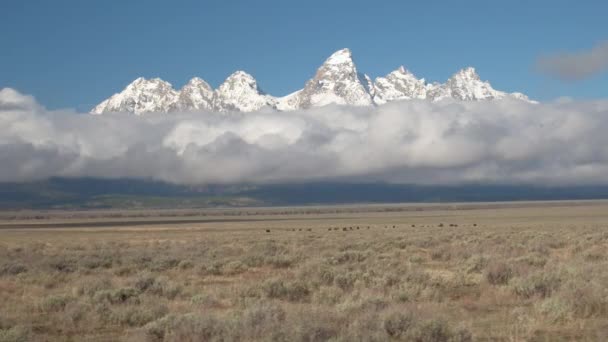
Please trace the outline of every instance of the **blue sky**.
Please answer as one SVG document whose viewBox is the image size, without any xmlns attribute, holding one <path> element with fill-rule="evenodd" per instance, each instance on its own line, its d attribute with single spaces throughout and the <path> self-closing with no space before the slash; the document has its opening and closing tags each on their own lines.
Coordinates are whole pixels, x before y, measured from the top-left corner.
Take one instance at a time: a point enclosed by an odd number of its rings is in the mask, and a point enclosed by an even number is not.
<svg viewBox="0 0 608 342">
<path fill-rule="evenodd" d="M 0 2 L 0 87 L 11 87 L 34 96 L 48 108 L 73 108 L 86 111 L 105 98 L 120 90 L 136 77 L 161 77 L 179 88 L 192 76 L 200 76 L 216 87 L 233 71 L 241 69 L 254 75 L 263 89 L 274 95 L 284 95 L 300 88 L 329 54 L 343 47 L 351 48 L 359 70 L 374 77 L 386 74 L 402 64 L 419 76 L 431 81 L 443 81 L 460 68 L 470 65 L 475 66 L 483 79 L 490 80 L 496 89 L 523 92 L 536 99 L 547 100 L 563 96 L 579 98 L 608 98 L 608 76 L 604 73 L 582 81 L 569 83 L 553 80 L 535 72 L 534 64 L 538 57 L 548 54 L 589 49 L 599 42 L 608 39 L 608 2 L 551 0 L 517 1 L 308 1 L 263 0 L 255 1 L 109 1 L 56 0 L 7 1 Z"/>
</svg>

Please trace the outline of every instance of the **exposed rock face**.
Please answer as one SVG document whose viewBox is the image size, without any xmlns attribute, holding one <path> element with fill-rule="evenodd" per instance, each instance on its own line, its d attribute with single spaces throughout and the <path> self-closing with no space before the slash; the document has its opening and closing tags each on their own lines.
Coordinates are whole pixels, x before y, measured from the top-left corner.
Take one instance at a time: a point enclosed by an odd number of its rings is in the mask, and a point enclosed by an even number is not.
<svg viewBox="0 0 608 342">
<path fill-rule="evenodd" d="M 419 79 L 403 66 L 383 77 L 379 77 L 372 81 L 370 77 L 357 71 L 350 49 L 342 49 L 331 55 L 319 68 L 314 77 L 305 84 L 304 88 L 286 96 L 277 98 L 264 93 L 251 75 L 243 71 L 237 71 L 231 75 L 215 90 L 205 81 L 199 78 L 193 78 L 179 91 L 175 91 L 169 83 L 157 78 L 151 79 L 139 78 L 130 84 L 120 93 L 114 95 L 101 103 L 91 111 L 95 114 L 110 112 L 125 112 L 139 115 L 150 112 L 196 111 L 205 110 L 220 112 L 233 111 L 249 112 L 268 107 L 283 111 L 311 108 L 331 104 L 358 106 L 381 105 L 391 101 L 402 100 L 420 100 L 439 101 L 447 99 L 453 99 L 461 101 L 477 101 L 510 98 L 531 102 L 526 95 L 519 93 L 507 93 L 493 89 L 489 82 L 481 80 L 474 68 L 470 67 L 458 71 L 443 84 L 437 83 L 428 84 L 424 79 Z"/>
<path fill-rule="evenodd" d="M 120 93 L 114 95 L 101 103 L 92 110 L 92 113 L 97 114 L 108 112 L 127 112 L 139 115 L 148 112 L 169 112 L 179 98 L 179 93 L 172 88 L 171 84 L 158 78 L 151 79 L 139 78 L 130 84 Z"/>
<path fill-rule="evenodd" d="M 297 100 L 292 100 L 294 105 L 293 109 L 307 108 L 332 104 L 363 106 L 373 105 L 373 101 L 370 92 L 369 78 L 364 75 L 359 74 L 353 61 L 350 49 L 342 49 L 331 55 L 321 66 L 317 71 L 313 79 L 309 80 L 304 87 L 297 95 Z M 289 106 L 283 106 L 283 108 L 289 108 Z"/>
<path fill-rule="evenodd" d="M 258 87 L 257 82 L 252 76 L 242 71 L 237 71 L 228 77 L 220 87 L 216 91 L 214 99 L 214 109 L 218 111 L 238 111 L 247 112 L 256 111 L 266 106 L 276 108 L 276 100 L 274 97 L 267 95 Z"/>
<path fill-rule="evenodd" d="M 410 72 L 402 66 L 400 68 L 390 73 L 386 76 L 376 78 L 374 85 L 374 102 L 377 104 L 384 104 L 384 103 L 396 100 L 413 99 L 427 99 L 427 86 L 424 79 L 418 79 Z"/>
<path fill-rule="evenodd" d="M 445 84 L 429 87 L 428 94 L 430 99 L 437 101 L 447 98 L 451 98 L 464 101 L 475 101 L 484 100 L 501 99 L 508 95 L 507 93 L 495 90 L 492 87 L 488 82 L 481 81 L 479 76 L 473 67 L 469 67 L 459 71 L 449 78 Z"/>
<path fill-rule="evenodd" d="M 179 92 L 179 96 L 171 108 L 171 111 L 185 111 L 208 110 L 213 110 L 214 90 L 209 84 L 200 78 L 195 77 L 188 82 Z"/>
</svg>

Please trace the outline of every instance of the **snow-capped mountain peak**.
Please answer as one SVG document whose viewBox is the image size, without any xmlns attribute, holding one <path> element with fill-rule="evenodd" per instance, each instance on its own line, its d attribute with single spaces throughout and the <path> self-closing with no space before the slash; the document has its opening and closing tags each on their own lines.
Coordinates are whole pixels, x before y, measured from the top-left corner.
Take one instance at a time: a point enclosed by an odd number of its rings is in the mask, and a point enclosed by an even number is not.
<svg viewBox="0 0 608 342">
<path fill-rule="evenodd" d="M 350 64 L 354 64 L 353 60 L 352 59 L 352 53 L 349 48 L 344 48 L 333 53 L 332 55 L 328 57 L 324 63 L 326 65 L 333 65 Z"/>
<path fill-rule="evenodd" d="M 255 111 L 267 106 L 275 108 L 276 104 L 276 100 L 271 96 L 265 94 L 258 86 L 257 82 L 253 76 L 243 71 L 236 71 L 226 79 L 222 85 L 217 89 L 214 100 L 214 108 L 219 111 L 241 111 L 246 112 Z"/>
<path fill-rule="evenodd" d="M 306 82 L 304 88 L 283 97 L 276 98 L 264 93 L 253 76 L 243 71 L 236 71 L 231 75 L 215 90 L 206 82 L 199 78 L 193 78 L 179 91 L 175 91 L 169 83 L 157 78 L 150 79 L 138 78 L 130 84 L 120 93 L 114 95 L 94 108 L 91 113 L 100 114 L 106 112 L 128 112 L 138 114 L 153 112 L 188 111 L 199 110 L 252 112 L 267 106 L 282 111 L 310 108 L 332 104 L 358 106 L 381 105 L 390 101 L 411 99 L 438 101 L 445 99 L 452 99 L 460 101 L 475 101 L 507 98 L 531 102 L 523 93 L 507 93 L 493 89 L 490 83 L 481 80 L 474 67 L 465 67 L 454 74 L 444 83 L 436 83 L 428 84 L 423 78 L 419 79 L 403 65 L 383 77 L 378 77 L 373 81 L 369 76 L 358 71 L 350 49 L 345 48 L 332 53 L 320 66 L 312 79 Z"/>
<path fill-rule="evenodd" d="M 213 91 L 213 88 L 204 80 L 198 77 L 193 77 L 182 89 L 190 87 L 195 87 Z"/>
<path fill-rule="evenodd" d="M 326 105 L 330 104 L 353 105 L 358 106 L 373 105 L 368 83 L 364 75 L 359 74 L 352 58 L 352 52 L 348 49 L 341 49 L 332 54 L 319 68 L 313 78 L 307 82 L 303 90 L 298 94 L 299 98 L 298 103 L 300 108 L 306 108 Z"/>
<path fill-rule="evenodd" d="M 374 85 L 375 92 L 374 95 L 374 102 L 377 104 L 383 104 L 390 101 L 409 99 L 425 99 L 427 95 L 427 87 L 424 79 L 417 79 L 415 75 L 409 71 L 404 66 L 400 66 L 398 69 L 393 71 L 386 76 L 376 78 Z"/>
<path fill-rule="evenodd" d="M 253 76 L 243 71 L 239 70 L 230 75 L 226 79 L 219 88 L 221 90 L 223 89 L 225 91 L 233 89 L 241 89 L 245 88 L 252 89 L 259 91 L 258 87 L 257 82 Z"/>
<path fill-rule="evenodd" d="M 474 67 L 467 67 L 457 72 L 450 77 L 445 84 L 435 85 L 429 85 L 427 91 L 428 97 L 434 101 L 442 100 L 448 98 L 465 101 L 475 101 L 486 100 L 501 99 L 508 95 L 507 93 L 493 89 L 491 85 L 486 80 L 482 82 Z"/>
<path fill-rule="evenodd" d="M 454 78 L 469 81 L 480 81 L 480 78 L 476 71 L 477 70 L 473 67 L 467 67 L 460 70 L 451 77 Z"/>
<path fill-rule="evenodd" d="M 148 112 L 168 112 L 176 101 L 179 95 L 173 88 L 171 84 L 159 78 L 147 79 L 140 77 L 135 80 L 131 83 L 120 93 L 115 94 L 111 97 L 101 103 L 93 109 L 92 113 L 99 114 L 106 112 L 130 112 L 139 115 Z"/>
<path fill-rule="evenodd" d="M 214 89 L 205 81 L 198 77 L 194 77 L 185 85 L 182 88 L 179 92 L 179 96 L 176 102 L 172 105 L 171 110 L 174 111 L 182 111 L 205 110 L 213 110 Z"/>
</svg>

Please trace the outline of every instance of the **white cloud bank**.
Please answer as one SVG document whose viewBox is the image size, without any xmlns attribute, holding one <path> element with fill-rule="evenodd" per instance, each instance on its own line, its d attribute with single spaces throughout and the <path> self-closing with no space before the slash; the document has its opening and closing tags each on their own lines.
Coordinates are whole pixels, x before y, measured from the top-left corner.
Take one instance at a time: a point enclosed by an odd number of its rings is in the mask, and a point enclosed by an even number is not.
<svg viewBox="0 0 608 342">
<path fill-rule="evenodd" d="M 184 184 L 229 183 L 277 183 L 328 180 L 363 181 L 381 181 L 420 184 L 492 183 L 543 184 L 608 184 L 608 101 L 531 104 L 514 100 L 479 102 L 445 102 L 407 101 L 390 103 L 379 107 L 358 108 L 331 106 L 303 111 L 219 114 L 213 113 L 156 114 L 139 117 L 127 114 L 89 115 L 66 111 L 47 111 L 32 98 L 4 88 L 0 93 L 0 181 L 22 181 L 47 178 L 52 176 L 120 178 L 125 177 L 154 179 Z"/>
</svg>

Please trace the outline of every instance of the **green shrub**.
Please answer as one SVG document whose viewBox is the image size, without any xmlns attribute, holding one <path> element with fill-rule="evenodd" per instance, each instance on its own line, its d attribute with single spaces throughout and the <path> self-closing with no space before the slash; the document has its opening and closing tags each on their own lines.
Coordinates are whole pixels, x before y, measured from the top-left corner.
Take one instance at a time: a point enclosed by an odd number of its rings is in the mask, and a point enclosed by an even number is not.
<svg viewBox="0 0 608 342">
<path fill-rule="evenodd" d="M 179 262 L 178 267 L 181 270 L 185 270 L 190 269 L 194 267 L 194 263 L 190 260 L 183 260 Z"/>
<path fill-rule="evenodd" d="M 185 315 L 170 315 L 148 324 L 144 327 L 146 335 L 146 341 L 155 342 L 185 342 L 208 341 L 225 341 L 230 339 L 228 337 L 233 330 L 228 322 L 218 320 L 214 317 L 200 314 L 187 314 Z"/>
<path fill-rule="evenodd" d="M 263 287 L 265 295 L 269 298 L 286 300 L 294 302 L 300 302 L 307 301 L 310 296 L 310 291 L 308 287 L 305 283 L 298 281 L 289 282 L 285 282 L 281 280 L 272 280 L 265 283 Z"/>
<path fill-rule="evenodd" d="M 404 340 L 416 342 L 470 342 L 473 340 L 472 335 L 467 329 L 461 328 L 454 331 L 451 329 L 446 321 L 439 319 L 427 321 L 416 325 L 408 332 L 408 337 Z"/>
<path fill-rule="evenodd" d="M 198 305 L 206 307 L 212 307 L 217 306 L 221 303 L 218 300 L 210 295 L 200 294 L 193 296 L 190 301 L 192 305 Z"/>
<path fill-rule="evenodd" d="M 113 311 L 110 317 L 111 321 L 117 324 L 132 327 L 139 327 L 163 317 L 168 314 L 168 308 L 163 305 L 154 305 L 150 306 L 131 306 L 124 308 L 120 308 Z"/>
<path fill-rule="evenodd" d="M 334 280 L 335 285 L 344 291 L 350 291 L 353 287 L 358 277 L 358 275 L 353 273 L 354 272 L 349 272 L 345 274 L 340 274 L 335 277 Z"/>
<path fill-rule="evenodd" d="M 481 255 L 473 255 L 467 260 L 465 268 L 468 273 L 481 273 L 488 264 L 488 260 L 485 256 Z"/>
<path fill-rule="evenodd" d="M 516 259 L 516 261 L 525 263 L 526 265 L 540 268 L 545 266 L 547 262 L 547 258 L 544 256 L 537 253 L 532 253 Z"/>
<path fill-rule="evenodd" d="M 24 265 L 18 262 L 14 262 L 12 261 L 10 262 L 4 263 L 0 268 L 0 276 L 14 276 L 22 273 L 27 272 L 28 268 Z"/>
<path fill-rule="evenodd" d="M 74 272 L 77 268 L 78 261 L 74 258 L 68 257 L 70 256 L 61 255 L 59 256 L 55 256 L 50 258 L 47 262 L 48 267 L 52 270 L 65 273 L 70 273 Z"/>
<path fill-rule="evenodd" d="M 181 291 L 181 287 L 178 285 L 170 281 L 165 277 L 154 277 L 150 275 L 142 275 L 135 281 L 133 285 L 135 289 L 142 293 L 147 293 L 163 297 L 170 299 L 174 299 Z"/>
<path fill-rule="evenodd" d="M 325 285 L 329 285 L 333 284 L 335 278 L 334 273 L 331 269 L 327 268 L 323 268 L 319 269 L 317 273 L 317 278 L 320 284 Z"/>
<path fill-rule="evenodd" d="M 31 341 L 31 334 L 30 329 L 22 326 L 16 326 L 11 328 L 5 329 L 0 329 L 0 342 L 26 342 Z"/>
<path fill-rule="evenodd" d="M 559 298 L 552 297 L 544 300 L 539 304 L 537 306 L 538 311 L 542 314 L 552 323 L 556 323 L 565 321 L 569 319 L 572 310 L 569 304 L 563 300 Z"/>
<path fill-rule="evenodd" d="M 168 270 L 174 268 L 178 266 L 181 260 L 174 258 L 163 258 L 159 259 L 155 259 L 149 266 L 149 270 L 156 272 L 160 272 Z"/>
<path fill-rule="evenodd" d="M 280 329 L 282 325 L 284 325 L 286 318 L 286 313 L 280 306 L 273 304 L 260 302 L 253 305 L 246 310 L 240 319 L 240 329 L 248 335 L 248 338 L 260 338 L 267 334 Z"/>
<path fill-rule="evenodd" d="M 41 311 L 48 312 L 55 312 L 62 311 L 71 300 L 71 298 L 67 296 L 63 295 L 52 295 L 45 298 L 40 302 L 39 307 Z"/>
<path fill-rule="evenodd" d="M 113 287 L 110 279 L 103 277 L 101 278 L 97 277 L 92 279 L 88 278 L 83 280 L 76 286 L 75 290 L 75 294 L 79 296 L 86 295 L 90 297 L 94 296 L 98 292 L 104 290 L 109 290 Z"/>
<path fill-rule="evenodd" d="M 89 255 L 84 257 L 79 260 L 79 265 L 86 269 L 107 268 L 112 267 L 113 259 L 112 255 L 106 254 L 108 255 Z"/>
<path fill-rule="evenodd" d="M 354 252 L 346 251 L 348 252 L 343 252 L 333 257 L 329 260 L 329 263 L 333 265 L 338 265 L 348 263 L 358 263 L 363 262 L 366 258 L 366 257 L 363 253 L 359 252 Z"/>
<path fill-rule="evenodd" d="M 405 338 L 410 328 L 412 328 L 415 323 L 414 317 L 411 313 L 407 312 L 395 312 L 390 314 L 384 319 L 383 323 L 383 327 L 386 333 L 392 338 L 401 339 Z"/>
<path fill-rule="evenodd" d="M 231 261 L 224 265 L 223 266 L 221 270 L 221 274 L 226 275 L 235 275 L 240 274 L 246 271 L 247 270 L 247 266 L 239 261 Z"/>
<path fill-rule="evenodd" d="M 287 268 L 291 267 L 294 263 L 294 259 L 286 255 L 278 255 L 280 256 L 275 256 L 267 258 L 266 257 L 265 263 L 275 268 Z"/>
<path fill-rule="evenodd" d="M 343 295 L 343 291 L 335 287 L 331 286 L 321 286 L 318 290 L 313 293 L 313 301 L 318 304 L 325 305 L 334 305 L 338 304 L 341 300 Z"/>
<path fill-rule="evenodd" d="M 99 303 L 122 304 L 128 302 L 136 301 L 139 293 L 137 289 L 129 287 L 112 290 L 104 290 L 97 292 L 94 296 L 94 301 Z"/>
<path fill-rule="evenodd" d="M 544 298 L 551 296 L 560 286 L 561 282 L 561 278 L 556 275 L 556 274 L 548 272 L 541 272 L 539 273 L 535 273 L 525 278 L 519 278 L 513 285 L 513 291 L 519 296 L 526 298 L 530 298 L 534 296 L 538 296 Z"/>
<path fill-rule="evenodd" d="M 511 267 L 504 263 L 500 262 L 501 263 L 496 263 L 489 265 L 486 271 L 486 278 L 489 283 L 493 285 L 507 285 L 513 274 Z"/>
<path fill-rule="evenodd" d="M 596 282 L 584 283 L 578 280 L 572 280 L 563 286 L 558 293 L 559 298 L 568 305 L 573 316 L 580 318 L 604 317 L 608 316 L 608 290 L 605 284 Z"/>
</svg>

